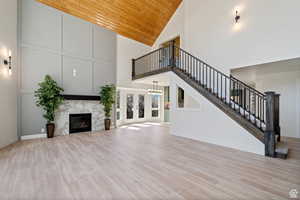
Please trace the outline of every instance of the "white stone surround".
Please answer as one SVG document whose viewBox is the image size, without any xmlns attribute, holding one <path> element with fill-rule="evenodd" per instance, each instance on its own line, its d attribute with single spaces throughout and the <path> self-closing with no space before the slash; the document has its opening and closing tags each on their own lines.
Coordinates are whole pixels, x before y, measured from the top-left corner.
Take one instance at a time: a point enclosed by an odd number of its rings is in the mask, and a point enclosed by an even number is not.
<svg viewBox="0 0 300 200">
<path fill-rule="evenodd" d="M 72 100 L 66 100 L 60 107 L 56 114 L 55 124 L 56 124 L 55 136 L 64 135 L 68 135 L 69 133 L 69 115 L 72 114 L 88 113 L 92 113 L 92 131 L 96 131 L 103 130 L 104 128 L 104 117 L 103 106 L 98 103 L 100 102 L 96 101 L 92 101 Z"/>
</svg>

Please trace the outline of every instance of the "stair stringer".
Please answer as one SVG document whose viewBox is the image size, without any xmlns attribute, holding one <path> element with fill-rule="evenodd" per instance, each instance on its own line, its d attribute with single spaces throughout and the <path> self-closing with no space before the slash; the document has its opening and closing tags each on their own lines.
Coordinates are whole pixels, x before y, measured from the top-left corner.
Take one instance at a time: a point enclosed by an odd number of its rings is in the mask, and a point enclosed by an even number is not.
<svg viewBox="0 0 300 200">
<path fill-rule="evenodd" d="M 212 103 L 205 97 L 181 78 L 173 72 L 168 72 L 170 79 L 170 88 L 171 108 L 170 112 L 171 128 L 171 134 L 192 139 L 236 149 L 243 151 L 255 153 L 261 155 L 265 155 L 265 144 L 255 137 L 247 130 Z M 200 105 L 200 109 L 191 109 L 177 108 L 177 87 L 179 86 L 189 95 L 197 101 Z"/>
</svg>

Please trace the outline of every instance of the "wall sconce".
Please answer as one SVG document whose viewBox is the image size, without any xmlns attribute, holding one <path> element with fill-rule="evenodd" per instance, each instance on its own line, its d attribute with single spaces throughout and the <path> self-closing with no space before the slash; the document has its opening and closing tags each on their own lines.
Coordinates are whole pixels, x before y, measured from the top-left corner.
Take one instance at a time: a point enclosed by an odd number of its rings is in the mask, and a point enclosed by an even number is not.
<svg viewBox="0 0 300 200">
<path fill-rule="evenodd" d="M 235 22 L 238 23 L 241 17 L 240 16 L 238 10 L 236 10 Z"/>
<path fill-rule="evenodd" d="M 8 60 L 4 60 L 4 65 L 8 66 L 8 74 L 11 75 L 12 75 L 12 60 L 11 51 L 9 51 Z"/>
</svg>

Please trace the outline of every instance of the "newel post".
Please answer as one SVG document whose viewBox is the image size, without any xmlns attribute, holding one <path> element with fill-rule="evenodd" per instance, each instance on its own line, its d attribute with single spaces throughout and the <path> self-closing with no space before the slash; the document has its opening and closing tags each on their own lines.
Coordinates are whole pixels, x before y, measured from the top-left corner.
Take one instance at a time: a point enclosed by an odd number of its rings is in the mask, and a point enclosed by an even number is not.
<svg viewBox="0 0 300 200">
<path fill-rule="evenodd" d="M 278 135 L 277 141 L 280 142 L 281 135 L 280 124 L 280 111 L 279 113 L 280 107 L 280 94 L 275 94 L 274 101 L 274 121 L 275 135 Z"/>
<path fill-rule="evenodd" d="M 134 78 L 136 74 L 135 71 L 135 59 L 132 59 L 132 78 Z"/>
<path fill-rule="evenodd" d="M 275 138 L 276 110 L 276 96 L 277 96 L 275 92 L 267 92 L 265 93 L 266 97 L 266 129 L 264 135 L 265 150 L 265 154 L 266 156 L 275 157 L 275 144 L 276 146 Z"/>
</svg>

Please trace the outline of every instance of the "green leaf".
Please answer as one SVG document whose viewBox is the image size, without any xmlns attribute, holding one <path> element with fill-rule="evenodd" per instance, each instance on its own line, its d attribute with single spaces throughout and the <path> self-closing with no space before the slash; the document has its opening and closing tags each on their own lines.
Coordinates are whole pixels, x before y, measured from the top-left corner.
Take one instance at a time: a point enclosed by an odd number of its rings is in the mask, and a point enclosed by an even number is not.
<svg viewBox="0 0 300 200">
<path fill-rule="evenodd" d="M 104 107 L 105 116 L 106 118 L 110 118 L 111 116 L 112 107 L 115 102 L 116 89 L 114 85 L 113 84 L 111 85 L 106 85 L 101 87 L 100 90 L 99 95 L 100 93 L 100 98 L 101 98 L 100 102 Z"/>
<path fill-rule="evenodd" d="M 44 110 L 44 114 L 43 116 L 47 121 L 48 122 L 53 122 L 55 118 L 55 112 L 63 102 L 63 98 L 59 94 L 64 91 L 63 89 L 59 87 L 57 83 L 48 75 L 46 75 L 43 82 L 39 83 L 39 88 L 35 91 L 34 95 L 36 99 L 36 105 Z"/>
</svg>

